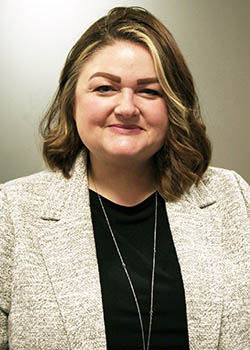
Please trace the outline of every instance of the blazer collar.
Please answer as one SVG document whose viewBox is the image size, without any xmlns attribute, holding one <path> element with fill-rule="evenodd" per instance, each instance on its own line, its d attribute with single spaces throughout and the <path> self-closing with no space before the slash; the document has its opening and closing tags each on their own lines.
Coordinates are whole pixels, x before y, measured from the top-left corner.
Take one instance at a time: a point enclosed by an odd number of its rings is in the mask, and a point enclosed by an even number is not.
<svg viewBox="0 0 250 350">
<path fill-rule="evenodd" d="M 80 215 L 82 211 L 83 198 L 88 198 L 87 160 L 87 155 L 83 150 L 77 158 L 72 171 L 72 175 L 70 179 L 66 179 L 62 176 L 61 172 L 53 173 L 49 187 L 47 199 L 44 204 L 41 216 L 44 220 L 58 220 L 63 217 L 67 217 Z M 216 202 L 215 197 L 208 191 L 206 186 L 207 176 L 205 175 L 198 185 L 199 186 L 193 185 L 188 192 L 184 193 L 181 199 L 173 204 L 178 207 L 189 206 L 204 208 L 213 204 Z"/>
<path fill-rule="evenodd" d="M 201 209 L 216 203 L 216 200 L 213 194 L 208 191 L 206 184 L 208 179 L 206 173 L 205 174 L 202 179 L 199 183 L 198 186 L 194 185 L 191 186 L 191 187 L 182 197 L 177 203 L 178 206 L 182 206 L 185 202 L 190 205 L 201 208 Z"/>
<path fill-rule="evenodd" d="M 45 220 L 52 220 L 57 221 L 62 218 L 78 216 L 82 216 L 83 208 L 86 204 L 86 199 L 88 198 L 88 194 L 87 163 L 87 157 L 86 152 L 82 151 L 77 158 L 72 171 L 71 177 L 67 179 L 63 176 L 61 172 L 57 172 L 52 174 L 46 201 L 45 202 L 41 214 L 41 218 Z M 85 203 L 83 202 L 85 199 Z"/>
</svg>

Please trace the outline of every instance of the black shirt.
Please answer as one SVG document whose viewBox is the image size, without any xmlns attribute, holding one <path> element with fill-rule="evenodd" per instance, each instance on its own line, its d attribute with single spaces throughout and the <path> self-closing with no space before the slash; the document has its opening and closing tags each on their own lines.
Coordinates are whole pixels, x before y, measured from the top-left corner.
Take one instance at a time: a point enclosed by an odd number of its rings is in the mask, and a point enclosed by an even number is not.
<svg viewBox="0 0 250 350">
<path fill-rule="evenodd" d="M 141 329 L 137 310 L 130 286 L 116 249 L 103 212 L 96 193 L 90 190 L 90 197 L 91 209 L 96 245 L 102 294 L 107 344 L 108 350 L 142 349 L 142 342 Z M 156 258 L 152 332 L 151 334 L 150 349 L 181 350 L 188 350 L 188 338 L 184 289 L 178 261 L 170 230 L 164 201 L 158 193 L 157 251 Z M 103 203 L 112 228 L 135 290 L 142 314 L 146 343 L 148 334 L 152 267 L 153 241 L 155 210 L 155 193 L 143 202 L 133 207 L 120 206 L 102 197 Z"/>
</svg>

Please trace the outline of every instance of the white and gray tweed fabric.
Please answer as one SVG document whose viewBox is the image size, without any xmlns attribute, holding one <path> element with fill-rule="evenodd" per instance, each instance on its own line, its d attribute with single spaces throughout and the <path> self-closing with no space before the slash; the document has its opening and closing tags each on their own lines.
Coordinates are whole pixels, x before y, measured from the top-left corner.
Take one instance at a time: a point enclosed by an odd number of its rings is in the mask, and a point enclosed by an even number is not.
<svg viewBox="0 0 250 350">
<path fill-rule="evenodd" d="M 0 349 L 23 350 L 64 350 L 68 349 L 81 350 L 105 350 L 106 344 L 101 291 L 90 210 L 85 157 L 80 154 L 75 165 L 72 177 L 68 180 L 63 177 L 60 172 L 45 171 L 34 175 L 9 182 L 3 185 L 0 192 Z M 249 214 L 250 193 L 249 186 L 234 172 L 210 167 L 207 171 L 198 187 L 193 186 L 177 203 L 166 203 L 167 212 L 183 278 L 186 302 L 190 350 L 250 350 L 250 332 L 249 239 L 250 235 Z"/>
</svg>

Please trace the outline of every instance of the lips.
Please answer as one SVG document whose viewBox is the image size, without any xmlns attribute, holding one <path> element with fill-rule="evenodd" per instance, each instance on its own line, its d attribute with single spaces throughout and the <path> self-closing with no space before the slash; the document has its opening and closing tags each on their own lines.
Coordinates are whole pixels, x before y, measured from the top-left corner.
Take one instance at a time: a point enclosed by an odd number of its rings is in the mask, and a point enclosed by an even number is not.
<svg viewBox="0 0 250 350">
<path fill-rule="evenodd" d="M 125 129 L 141 129 L 141 130 L 143 129 L 139 126 L 135 124 L 113 124 L 108 127 L 113 127 Z"/>
<path fill-rule="evenodd" d="M 143 129 L 139 126 L 135 124 L 111 124 L 113 125 L 109 125 L 109 129 L 113 132 L 121 134 L 133 134 L 140 133 Z"/>
</svg>

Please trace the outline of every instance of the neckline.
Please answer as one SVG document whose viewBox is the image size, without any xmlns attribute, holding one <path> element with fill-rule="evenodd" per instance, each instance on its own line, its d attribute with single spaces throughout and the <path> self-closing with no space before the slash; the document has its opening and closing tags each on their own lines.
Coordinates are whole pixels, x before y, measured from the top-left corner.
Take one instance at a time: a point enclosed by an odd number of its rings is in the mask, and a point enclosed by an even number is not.
<svg viewBox="0 0 250 350">
<path fill-rule="evenodd" d="M 104 203 L 106 203 L 110 208 L 117 209 L 125 211 L 133 211 L 143 209 L 146 207 L 151 206 L 153 203 L 154 205 L 155 197 L 155 193 L 158 191 L 156 191 L 154 192 L 141 202 L 135 205 L 131 206 L 126 206 L 118 204 L 106 198 L 101 195 L 100 196 Z M 95 191 L 91 189 L 89 189 L 89 193 L 90 193 L 92 199 L 94 199 L 94 201 L 99 203 L 98 197 L 98 193 Z"/>
</svg>

